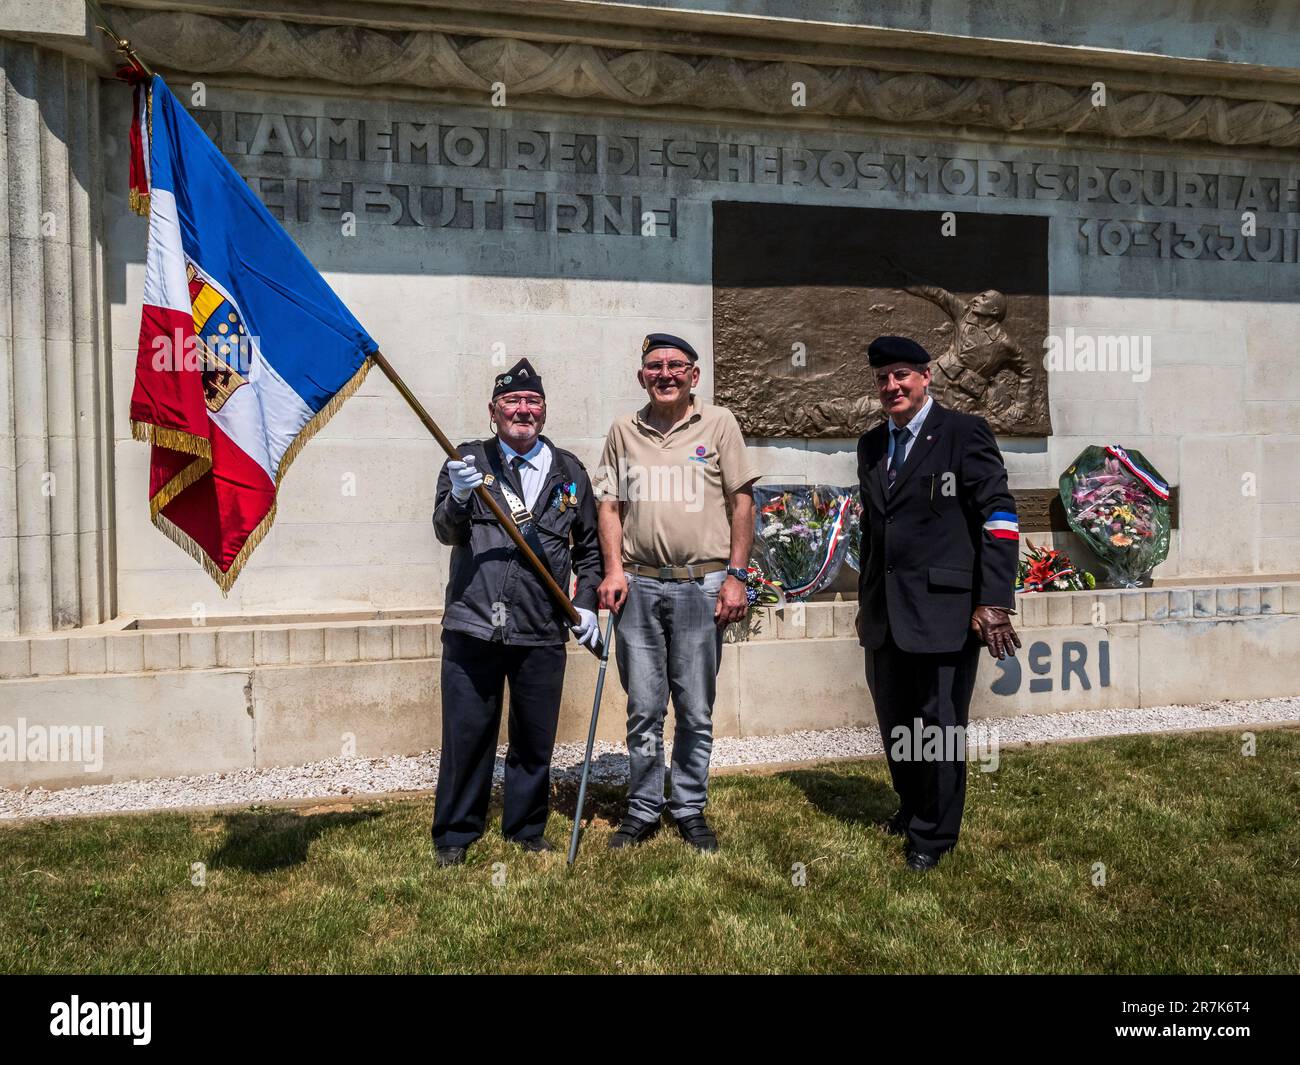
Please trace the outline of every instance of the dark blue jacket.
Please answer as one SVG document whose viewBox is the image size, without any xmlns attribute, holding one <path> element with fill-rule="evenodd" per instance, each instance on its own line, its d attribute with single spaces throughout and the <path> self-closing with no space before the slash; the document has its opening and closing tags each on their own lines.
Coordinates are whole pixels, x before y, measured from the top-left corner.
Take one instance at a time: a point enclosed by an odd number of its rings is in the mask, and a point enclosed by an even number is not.
<svg viewBox="0 0 1300 1065">
<path fill-rule="evenodd" d="M 863 647 L 875 650 L 885 642 L 886 623 L 900 649 L 914 653 L 959 651 L 967 639 L 974 606 L 989 605 L 1014 609 L 1014 585 L 1019 551 L 1018 539 L 1000 538 L 984 527 L 995 513 L 1015 514 L 1015 501 L 1008 487 L 1005 465 L 986 419 L 942 407 L 935 401 L 910 449 L 892 490 L 887 489 L 888 420 L 867 432 L 857 442 L 858 472 L 863 507 L 859 599 Z"/>
<path fill-rule="evenodd" d="M 450 476 L 445 462 L 438 478 L 433 524 L 439 542 L 453 546 L 442 627 L 491 641 L 530 646 L 566 643 L 569 637 L 568 622 L 518 548 L 475 493 L 463 504 L 452 498 Z M 562 589 L 569 592 L 571 568 L 578 576 L 573 605 L 595 611 L 602 572 L 594 497 L 588 475 L 575 455 L 557 448 L 543 435 L 543 444 L 552 450 L 552 461 L 548 478 L 533 507 L 535 536 L 532 545 L 546 560 L 551 573 Z M 459 444 L 461 455 L 475 455 L 477 469 L 494 476 L 488 490 L 508 515 L 511 511 L 499 484 L 506 477 L 520 499 L 524 493 L 504 463 L 496 437 Z M 558 502 L 564 487 L 575 484 L 578 504 L 560 509 Z"/>
</svg>

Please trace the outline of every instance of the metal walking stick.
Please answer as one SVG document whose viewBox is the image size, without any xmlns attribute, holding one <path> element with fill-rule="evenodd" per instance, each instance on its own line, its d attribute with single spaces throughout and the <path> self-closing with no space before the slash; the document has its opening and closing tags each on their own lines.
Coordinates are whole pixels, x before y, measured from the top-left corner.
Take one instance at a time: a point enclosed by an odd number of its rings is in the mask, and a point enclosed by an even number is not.
<svg viewBox="0 0 1300 1065">
<path fill-rule="evenodd" d="M 578 850 L 586 792 L 600 706 L 610 650 L 615 619 L 611 610 L 606 625 L 592 712 L 587 739 L 585 757 L 582 770 L 567 861 L 568 866 L 573 866 Z"/>
</svg>

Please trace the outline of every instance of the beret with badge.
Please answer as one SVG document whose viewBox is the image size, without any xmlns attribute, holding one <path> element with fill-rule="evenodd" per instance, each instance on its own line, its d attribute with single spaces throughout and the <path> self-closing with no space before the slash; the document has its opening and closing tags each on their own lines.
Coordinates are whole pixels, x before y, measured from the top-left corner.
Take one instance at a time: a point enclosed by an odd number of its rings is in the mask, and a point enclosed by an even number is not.
<svg viewBox="0 0 1300 1065">
<path fill-rule="evenodd" d="M 545 396 L 541 379 L 527 358 L 523 358 L 508 370 L 496 377 L 492 397 L 493 398 L 506 393 L 529 391 Z"/>
<path fill-rule="evenodd" d="M 665 333 L 651 333 L 644 338 L 642 349 L 643 358 L 652 351 L 666 348 L 678 350 L 685 354 L 693 364 L 698 361 L 698 355 L 693 346 L 683 339 L 674 335 Z"/>
</svg>

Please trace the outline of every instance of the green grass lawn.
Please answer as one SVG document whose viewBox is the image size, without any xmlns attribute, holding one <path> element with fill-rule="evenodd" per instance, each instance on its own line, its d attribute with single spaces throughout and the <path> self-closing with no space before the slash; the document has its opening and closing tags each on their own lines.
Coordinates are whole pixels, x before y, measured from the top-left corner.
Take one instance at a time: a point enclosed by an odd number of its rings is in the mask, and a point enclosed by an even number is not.
<svg viewBox="0 0 1300 1065">
<path fill-rule="evenodd" d="M 168 814 L 43 822 L 0 829 L 0 970 L 8 972 L 1006 972 L 1297 972 L 1300 966 L 1300 729 L 1259 730 L 1256 756 L 1243 757 L 1238 732 L 1116 739 L 1005 752 L 998 773 L 972 773 L 962 843 L 935 872 L 918 877 L 903 868 L 900 843 L 874 826 L 894 809 L 882 761 L 714 779 L 710 812 L 724 849 L 713 857 L 697 854 L 667 830 L 640 850 L 610 853 L 605 846 L 622 801 L 615 788 L 597 792 L 599 819 L 587 833 L 575 873 L 567 873 L 562 855 L 526 855 L 500 840 L 498 816 L 463 868 L 438 871 L 431 862 L 429 798 L 302 812 L 260 809 L 201 815 Z M 548 836 L 563 849 L 574 801 L 571 790 L 557 796 Z M 196 861 L 206 866 L 206 887 L 190 883 Z M 1094 862 L 1106 867 L 1105 886 L 1094 886 Z M 792 884 L 796 862 L 806 867 L 806 885 Z"/>
</svg>

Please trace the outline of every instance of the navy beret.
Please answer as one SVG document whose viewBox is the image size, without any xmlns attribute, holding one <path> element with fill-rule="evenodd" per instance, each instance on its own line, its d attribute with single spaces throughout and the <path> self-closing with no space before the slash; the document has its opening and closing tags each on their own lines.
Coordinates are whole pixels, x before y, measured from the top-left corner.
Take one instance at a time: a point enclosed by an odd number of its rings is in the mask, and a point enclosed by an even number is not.
<svg viewBox="0 0 1300 1065">
<path fill-rule="evenodd" d="M 531 365 L 527 358 L 523 358 L 507 371 L 496 377 L 492 397 L 507 393 L 529 391 L 544 396 L 542 380 Z"/>
<path fill-rule="evenodd" d="M 698 362 L 698 355 L 694 348 L 682 338 L 666 333 L 652 333 L 645 337 L 642 347 L 642 357 L 654 350 L 664 348 L 672 348 L 680 351 L 687 355 L 692 363 Z"/>
<path fill-rule="evenodd" d="M 873 368 L 898 363 L 928 364 L 932 359 L 923 346 L 910 338 L 898 336 L 880 336 L 871 342 L 868 348 L 868 361 Z"/>
</svg>

